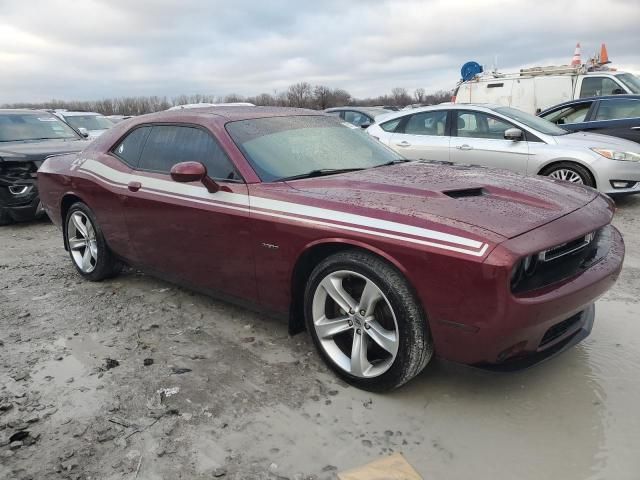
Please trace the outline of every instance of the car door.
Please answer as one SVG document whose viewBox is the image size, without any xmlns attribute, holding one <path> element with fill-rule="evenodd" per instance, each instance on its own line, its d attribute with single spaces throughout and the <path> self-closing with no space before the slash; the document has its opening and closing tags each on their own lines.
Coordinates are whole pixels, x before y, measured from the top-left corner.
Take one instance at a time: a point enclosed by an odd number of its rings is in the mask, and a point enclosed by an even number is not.
<svg viewBox="0 0 640 480">
<path fill-rule="evenodd" d="M 429 111 L 418 112 L 403 118 L 389 139 L 389 146 L 400 153 L 406 158 L 416 160 L 422 159 L 426 160 L 449 161 L 449 147 L 450 139 L 447 129 L 447 122 L 448 110 L 433 110 Z"/>
<path fill-rule="evenodd" d="M 474 164 L 495 168 L 506 169 L 526 174 L 528 165 L 529 149 L 526 139 L 526 132 L 523 131 L 523 140 L 517 141 L 504 139 L 504 132 L 510 128 L 519 128 L 502 118 L 484 112 L 467 110 L 455 110 L 453 119 L 450 155 L 450 160 L 455 163 Z"/>
<path fill-rule="evenodd" d="M 584 129 L 594 133 L 598 133 L 610 135 L 634 141 L 640 143 L 640 99 L 626 98 L 616 98 L 612 99 L 600 99 L 598 105 L 591 120 L 585 124 L 589 127 Z"/>
<path fill-rule="evenodd" d="M 130 179 L 123 203 L 128 232 L 137 262 L 147 268 L 179 281 L 207 290 L 213 290 L 239 298 L 255 298 L 255 272 L 250 233 L 248 190 L 226 153 L 210 132 L 199 126 L 179 124 L 153 124 L 149 129 L 140 155 Z M 184 161 L 199 161 L 205 165 L 209 176 L 219 184 L 220 190 L 211 194 L 201 182 L 179 183 L 172 181 L 169 173 L 172 166 Z M 127 149 L 126 139 L 113 149 L 116 155 Z"/>
</svg>

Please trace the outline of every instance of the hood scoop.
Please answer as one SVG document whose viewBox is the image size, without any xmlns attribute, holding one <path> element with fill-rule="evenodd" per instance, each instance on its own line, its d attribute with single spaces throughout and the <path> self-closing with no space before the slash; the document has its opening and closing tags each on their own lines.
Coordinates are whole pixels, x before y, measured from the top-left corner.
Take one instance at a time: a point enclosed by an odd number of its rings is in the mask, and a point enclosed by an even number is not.
<svg viewBox="0 0 640 480">
<path fill-rule="evenodd" d="M 444 191 L 442 193 L 454 199 L 470 197 L 477 197 L 482 196 L 488 194 L 481 186 L 476 188 L 469 188 L 452 190 Z"/>
</svg>

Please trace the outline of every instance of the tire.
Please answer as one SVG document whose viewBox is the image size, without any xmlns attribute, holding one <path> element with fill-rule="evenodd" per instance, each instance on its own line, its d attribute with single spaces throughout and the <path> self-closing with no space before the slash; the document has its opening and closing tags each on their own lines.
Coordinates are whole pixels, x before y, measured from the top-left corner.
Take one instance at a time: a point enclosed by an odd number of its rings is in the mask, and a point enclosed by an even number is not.
<svg viewBox="0 0 640 480">
<path fill-rule="evenodd" d="M 64 240 L 73 264 L 80 275 L 91 281 L 100 281 L 117 275 L 122 270 L 122 265 L 113 254 L 109 248 L 95 216 L 89 207 L 80 201 L 70 207 L 67 213 L 64 226 Z"/>
<path fill-rule="evenodd" d="M 560 162 L 544 170 L 543 175 L 560 180 L 568 181 L 572 183 L 581 184 L 594 188 L 596 187 L 595 182 L 589 171 L 586 168 L 579 164 L 571 162 Z"/>
<path fill-rule="evenodd" d="M 304 298 L 305 320 L 313 341 L 325 363 L 347 382 L 361 389 L 372 391 L 387 391 L 401 386 L 422 371 L 433 355 L 433 347 L 426 317 L 411 287 L 401 273 L 387 262 L 369 253 L 357 250 L 346 250 L 327 257 L 315 267 L 307 282 Z M 356 354 L 364 350 L 364 356 Z"/>
</svg>

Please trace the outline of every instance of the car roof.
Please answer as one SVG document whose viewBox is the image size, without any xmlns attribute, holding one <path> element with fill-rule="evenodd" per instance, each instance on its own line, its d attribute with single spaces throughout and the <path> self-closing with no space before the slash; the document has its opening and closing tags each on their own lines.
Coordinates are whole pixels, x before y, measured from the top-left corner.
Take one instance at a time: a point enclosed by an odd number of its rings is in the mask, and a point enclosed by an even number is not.
<svg viewBox="0 0 640 480">
<path fill-rule="evenodd" d="M 26 114 L 34 114 L 51 113 L 46 110 L 26 109 L 27 108 L 23 109 L 0 109 L 0 114 L 6 113 L 7 114 L 11 113 Z"/>
<path fill-rule="evenodd" d="M 492 111 L 500 107 L 506 107 L 503 105 L 484 103 L 466 103 L 462 104 L 446 102 L 441 104 L 421 107 L 410 109 L 409 110 L 393 111 L 386 112 L 381 121 L 387 121 L 422 112 L 445 110 L 453 110 L 476 109 L 480 111 Z"/>
<path fill-rule="evenodd" d="M 616 95 L 609 95 L 588 97 L 577 99 L 571 100 L 554 105 L 542 111 L 537 115 L 541 115 L 549 111 L 560 107 L 569 106 L 584 102 L 591 101 L 613 99 L 631 99 L 640 100 L 640 95 L 634 94 L 618 94 Z"/>
<path fill-rule="evenodd" d="M 98 116 L 102 116 L 102 114 L 95 112 L 75 111 L 56 111 L 56 114 L 57 113 L 64 116 L 84 116 L 89 115 Z"/>
<path fill-rule="evenodd" d="M 265 107 L 233 106 L 223 106 L 219 107 L 206 107 L 193 109 L 168 110 L 135 117 L 147 121 L 170 121 L 184 117 L 202 116 L 217 117 L 227 121 L 234 121 L 273 117 L 295 116 L 324 115 L 322 111 L 306 109 L 282 107 Z"/>
<path fill-rule="evenodd" d="M 380 107 L 370 107 L 348 106 L 341 107 L 336 107 L 330 108 L 323 110 L 326 112 L 349 111 L 354 111 L 372 115 L 377 115 L 389 113 L 391 111 Z"/>
</svg>

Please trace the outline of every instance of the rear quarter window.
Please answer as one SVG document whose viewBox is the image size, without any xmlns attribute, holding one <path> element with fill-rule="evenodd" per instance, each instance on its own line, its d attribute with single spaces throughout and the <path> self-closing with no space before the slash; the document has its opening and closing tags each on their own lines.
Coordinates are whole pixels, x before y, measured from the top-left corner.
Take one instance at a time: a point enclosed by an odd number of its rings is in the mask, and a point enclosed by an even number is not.
<svg viewBox="0 0 640 480">
<path fill-rule="evenodd" d="M 150 131 L 152 127 L 146 126 L 135 129 L 127 134 L 125 138 L 120 141 L 112 150 L 115 155 L 131 167 L 137 167 L 141 152 Z"/>
<path fill-rule="evenodd" d="M 385 131 L 388 132 L 395 132 L 402 119 L 403 118 L 396 118 L 398 119 L 391 120 L 380 124 L 380 128 Z"/>
</svg>

